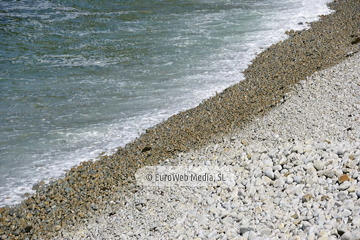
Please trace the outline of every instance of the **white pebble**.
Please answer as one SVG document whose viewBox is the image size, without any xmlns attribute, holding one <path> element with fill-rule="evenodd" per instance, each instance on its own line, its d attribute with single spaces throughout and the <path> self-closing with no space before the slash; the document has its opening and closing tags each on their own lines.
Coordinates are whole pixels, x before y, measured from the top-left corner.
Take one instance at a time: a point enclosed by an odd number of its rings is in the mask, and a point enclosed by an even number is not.
<svg viewBox="0 0 360 240">
<path fill-rule="evenodd" d="M 278 188 L 283 187 L 285 184 L 285 180 L 284 182 L 283 178 L 281 178 L 276 180 L 275 181 L 274 186 Z"/>
<path fill-rule="evenodd" d="M 356 228 L 360 228 L 360 217 L 354 217 L 352 221 L 352 223 Z"/>
<path fill-rule="evenodd" d="M 264 175 L 270 178 L 270 179 L 274 179 L 275 175 L 271 167 L 265 167 L 263 170 Z"/>
<path fill-rule="evenodd" d="M 351 232 L 348 231 L 346 232 L 342 235 L 340 239 L 343 240 L 351 240 L 353 237 L 351 233 Z"/>
<path fill-rule="evenodd" d="M 298 175 L 294 177 L 294 181 L 299 184 L 300 183 L 302 182 L 302 177 Z"/>
<path fill-rule="evenodd" d="M 279 171 L 282 170 L 282 166 L 280 165 L 275 165 L 274 167 L 273 165 L 273 170 L 275 171 Z"/>
<path fill-rule="evenodd" d="M 338 190 L 339 189 L 341 191 L 343 191 L 347 189 L 351 186 L 351 183 L 348 181 L 347 181 L 343 183 L 339 186 Z"/>
<path fill-rule="evenodd" d="M 286 183 L 289 184 L 293 183 L 294 181 L 295 180 L 291 177 L 289 175 L 286 179 Z"/>
<path fill-rule="evenodd" d="M 323 161 L 319 160 L 316 160 L 314 163 L 314 165 L 315 169 L 319 171 L 324 169 L 325 165 Z"/>
</svg>

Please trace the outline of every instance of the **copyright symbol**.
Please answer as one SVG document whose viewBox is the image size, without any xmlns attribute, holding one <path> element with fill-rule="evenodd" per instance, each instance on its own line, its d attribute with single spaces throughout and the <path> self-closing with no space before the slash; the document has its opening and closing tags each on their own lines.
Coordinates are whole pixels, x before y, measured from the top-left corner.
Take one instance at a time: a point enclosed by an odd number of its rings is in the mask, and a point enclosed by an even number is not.
<svg viewBox="0 0 360 240">
<path fill-rule="evenodd" d="M 147 174 L 146 177 L 147 182 L 148 181 L 152 181 L 152 177 L 153 179 L 152 174 Z"/>
</svg>

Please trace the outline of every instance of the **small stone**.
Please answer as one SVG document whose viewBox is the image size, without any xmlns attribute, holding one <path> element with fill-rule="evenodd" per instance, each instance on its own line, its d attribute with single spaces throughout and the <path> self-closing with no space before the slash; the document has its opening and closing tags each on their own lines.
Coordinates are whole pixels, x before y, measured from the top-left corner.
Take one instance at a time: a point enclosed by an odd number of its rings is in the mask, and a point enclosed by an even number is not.
<svg viewBox="0 0 360 240">
<path fill-rule="evenodd" d="M 296 225 L 299 225 L 301 223 L 301 219 L 295 219 L 293 223 Z"/>
<path fill-rule="evenodd" d="M 356 236 L 352 239 L 355 240 L 360 240 L 360 229 L 358 229 L 360 228 L 356 229 L 351 232 L 353 237 L 354 236 Z"/>
<path fill-rule="evenodd" d="M 337 151 L 336 154 L 340 156 L 344 155 L 346 151 L 347 150 L 341 149 Z"/>
<path fill-rule="evenodd" d="M 264 175 L 268 177 L 273 180 L 274 180 L 275 175 L 271 167 L 265 167 L 263 170 Z"/>
<path fill-rule="evenodd" d="M 218 234 L 219 233 L 215 230 L 213 231 L 210 233 L 209 232 L 208 238 L 211 239 L 215 239 Z M 187 239 L 185 238 L 178 238 L 181 239 Z"/>
<path fill-rule="evenodd" d="M 279 223 L 278 226 L 278 227 L 280 230 L 284 229 L 285 225 L 283 223 Z"/>
<path fill-rule="evenodd" d="M 249 237 L 249 233 L 251 232 L 246 232 L 242 235 L 243 239 L 248 239 Z"/>
<path fill-rule="evenodd" d="M 271 234 L 271 230 L 269 229 L 263 229 L 263 231 L 262 229 L 260 233 L 261 235 L 262 236 L 270 236 Z"/>
<path fill-rule="evenodd" d="M 341 175 L 342 176 L 344 174 L 342 169 L 336 169 L 335 171 L 336 177 L 337 175 L 339 179 Z"/>
<path fill-rule="evenodd" d="M 246 191 L 243 190 L 245 189 L 240 189 L 238 192 L 238 196 L 246 197 L 248 195 Z"/>
<path fill-rule="evenodd" d="M 205 214 L 201 215 L 198 219 L 198 221 L 199 225 L 205 225 L 207 223 L 208 219 L 207 215 Z"/>
<path fill-rule="evenodd" d="M 338 180 L 339 182 L 340 183 L 344 183 L 342 182 L 349 181 L 350 180 L 349 176 L 346 174 L 342 175 L 341 175 Z"/>
<path fill-rule="evenodd" d="M 208 197 L 207 199 L 207 203 L 210 205 L 214 203 L 215 201 L 212 197 Z"/>
<path fill-rule="evenodd" d="M 338 193 L 337 196 L 338 200 L 343 201 L 347 199 L 347 195 L 349 195 L 345 192 L 342 191 Z"/>
<path fill-rule="evenodd" d="M 303 221 L 302 224 L 303 222 L 302 229 L 303 231 L 308 228 L 312 226 L 311 223 L 310 223 L 307 221 Z"/>
<path fill-rule="evenodd" d="M 333 171 L 327 171 L 322 174 L 328 178 L 333 178 L 335 176 L 335 172 Z"/>
<path fill-rule="evenodd" d="M 282 170 L 282 166 L 280 165 L 275 165 L 274 167 L 273 165 L 273 170 L 275 171 L 279 171 Z"/>
<path fill-rule="evenodd" d="M 298 153 L 302 154 L 304 151 L 304 149 L 300 146 L 296 146 L 298 145 L 295 146 L 290 150 L 294 153 Z"/>
<path fill-rule="evenodd" d="M 318 237 L 323 237 L 327 238 L 328 236 L 328 235 L 327 231 L 323 230 L 321 231 L 320 231 L 318 235 L 320 236 Z"/>
<path fill-rule="evenodd" d="M 351 240 L 353 237 L 351 233 L 352 232 L 346 231 L 341 237 L 340 239 L 343 240 Z"/>
<path fill-rule="evenodd" d="M 302 182 L 302 177 L 297 175 L 297 176 L 294 177 L 294 181 L 299 184 Z"/>
<path fill-rule="evenodd" d="M 100 217 L 96 219 L 96 223 L 100 224 L 98 223 L 102 224 L 100 223 L 105 223 L 105 221 L 104 217 Z"/>
<path fill-rule="evenodd" d="M 343 191 L 347 189 L 351 186 L 351 183 L 347 181 L 347 182 L 342 183 L 339 187 L 338 189 L 341 191 Z"/>
<path fill-rule="evenodd" d="M 302 197 L 302 202 L 304 203 L 309 201 L 314 198 L 313 197 L 311 194 L 307 194 Z"/>
<path fill-rule="evenodd" d="M 352 171 L 351 176 L 351 178 L 356 179 L 359 177 L 359 172 L 357 171 Z"/>
<path fill-rule="evenodd" d="M 222 218 L 221 222 L 226 225 L 227 224 L 228 225 L 232 225 L 234 223 L 234 219 L 231 217 L 227 217 L 223 219 Z"/>
<path fill-rule="evenodd" d="M 324 169 L 325 165 L 323 161 L 319 160 L 316 160 L 314 163 L 314 165 L 315 169 L 319 171 Z"/>
<path fill-rule="evenodd" d="M 45 182 L 43 181 L 40 182 L 33 185 L 32 190 L 37 190 L 45 184 Z"/>
<path fill-rule="evenodd" d="M 307 184 L 311 185 L 315 183 L 315 181 L 313 177 L 310 177 L 306 179 L 306 184 Z"/>
<path fill-rule="evenodd" d="M 248 240 L 255 240 L 257 236 L 257 235 L 254 231 L 250 231 L 249 233 Z"/>
<path fill-rule="evenodd" d="M 5 207 L 1 207 L 0 210 L 0 215 L 5 212 L 7 208 Z"/>
<path fill-rule="evenodd" d="M 276 180 L 275 181 L 274 186 L 277 188 L 283 187 L 285 184 L 285 180 L 284 182 L 283 178 L 281 178 Z"/>
<path fill-rule="evenodd" d="M 309 235 L 307 239 L 308 240 L 315 240 L 315 233 L 309 233 Z"/>
<path fill-rule="evenodd" d="M 308 168 L 306 172 L 308 174 L 311 176 L 316 176 L 317 174 L 316 169 L 315 168 L 311 166 L 311 167 Z"/>
<path fill-rule="evenodd" d="M 260 178 L 262 175 L 261 171 L 257 171 L 259 172 L 254 173 L 254 177 L 256 178 Z"/>
<path fill-rule="evenodd" d="M 360 197 L 360 190 L 356 191 L 356 194 L 359 199 Z"/>
<path fill-rule="evenodd" d="M 321 201 L 326 201 L 330 199 L 329 196 L 325 195 L 321 196 L 321 200 L 320 198 Z"/>
<path fill-rule="evenodd" d="M 259 147 L 255 150 L 260 153 L 267 153 L 268 151 L 268 149 L 266 147 L 262 146 Z"/>
<path fill-rule="evenodd" d="M 293 183 L 294 181 L 295 180 L 291 177 L 289 175 L 286 179 L 286 183 L 289 184 Z"/>
<path fill-rule="evenodd" d="M 261 155 L 260 153 L 256 153 L 251 156 L 251 160 L 256 161 L 258 161 L 260 159 Z"/>
<path fill-rule="evenodd" d="M 289 195 L 301 195 L 302 193 L 302 191 L 300 187 L 298 186 L 290 186 L 286 189 L 285 189 L 284 193 L 288 194 Z M 287 195 L 283 196 L 284 197 Z"/>
<path fill-rule="evenodd" d="M 357 187 L 352 185 L 346 190 L 349 192 L 355 192 L 357 189 Z"/>
<path fill-rule="evenodd" d="M 275 171 L 274 173 L 274 177 L 275 179 L 279 179 L 283 176 L 278 172 L 280 171 Z"/>
<path fill-rule="evenodd" d="M 240 234 L 244 234 L 245 233 L 253 230 L 254 229 L 248 226 L 240 226 Z"/>
<path fill-rule="evenodd" d="M 360 228 L 360 217 L 354 217 L 352 221 L 352 223 L 356 228 Z"/>
<path fill-rule="evenodd" d="M 345 210 L 341 213 L 342 217 L 346 217 L 350 216 L 352 212 L 348 209 L 343 209 Z"/>
<path fill-rule="evenodd" d="M 316 221 L 317 225 L 323 225 L 324 224 L 326 219 L 324 215 L 322 214 L 321 214 L 317 217 Z"/>
<path fill-rule="evenodd" d="M 256 214 L 260 214 L 262 212 L 262 208 L 260 206 L 256 206 L 258 207 L 255 207 L 255 212 Z"/>
</svg>

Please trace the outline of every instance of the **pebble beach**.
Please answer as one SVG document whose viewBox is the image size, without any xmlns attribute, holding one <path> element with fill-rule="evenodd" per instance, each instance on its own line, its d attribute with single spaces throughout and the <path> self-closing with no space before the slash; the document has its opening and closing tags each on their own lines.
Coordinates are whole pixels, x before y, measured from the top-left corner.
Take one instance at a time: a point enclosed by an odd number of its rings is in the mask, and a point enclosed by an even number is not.
<svg viewBox="0 0 360 240">
<path fill-rule="evenodd" d="M 62 233 L 63 237 L 69 239 L 304 239 L 360 239 L 360 123 L 360 53 L 325 71 L 318 72 L 300 83 L 291 94 L 286 97 L 283 104 L 262 118 L 256 120 L 245 129 L 215 140 L 203 149 L 180 155 L 176 158 L 162 162 L 160 166 L 202 167 L 216 166 L 231 167 L 235 176 L 234 181 L 220 181 L 213 185 L 199 187 L 195 186 L 133 186 L 123 193 L 118 195 L 118 201 L 111 201 L 106 209 L 110 214 L 99 215 L 94 219 L 83 224 L 75 231 Z"/>
<path fill-rule="evenodd" d="M 288 31 L 289 38 L 270 47 L 256 57 L 244 73 L 246 79 L 211 98 L 202 102 L 198 107 L 182 112 L 155 126 L 111 156 L 102 156 L 96 161 L 91 160 L 71 169 L 65 177 L 46 184 L 39 183 L 34 187 L 38 191 L 17 206 L 0 208 L 0 239 L 245 239 L 360 239 L 360 83 L 360 7 L 360 1 L 333 1 L 330 6 L 334 13 L 321 17 L 320 21 L 311 23 L 311 29 L 299 31 Z M 226 166 L 236 174 L 232 182 L 220 181 L 210 186 L 181 186 L 165 187 L 143 186 L 136 183 L 135 172 L 145 166 L 159 166 Z"/>
</svg>

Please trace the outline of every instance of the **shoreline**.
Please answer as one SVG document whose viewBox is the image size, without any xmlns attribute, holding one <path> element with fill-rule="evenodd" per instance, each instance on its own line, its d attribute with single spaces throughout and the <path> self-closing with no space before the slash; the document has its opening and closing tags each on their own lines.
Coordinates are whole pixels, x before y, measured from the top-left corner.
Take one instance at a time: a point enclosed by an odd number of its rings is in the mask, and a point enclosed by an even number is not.
<svg viewBox="0 0 360 240">
<path fill-rule="evenodd" d="M 21 239 L 25 237 L 44 238 L 54 237 L 60 229 L 73 225 L 101 212 L 123 186 L 134 184 L 133 175 L 138 168 L 148 165 L 154 165 L 163 160 L 175 157 L 180 153 L 186 152 L 206 146 L 211 140 L 220 135 L 224 135 L 245 127 L 255 118 L 263 116 L 276 106 L 280 104 L 286 93 L 290 91 L 296 83 L 318 70 L 325 69 L 347 58 L 350 52 L 359 51 L 359 46 L 356 42 L 359 37 L 359 5 L 351 1 L 335 1 L 331 5 L 337 12 L 329 15 L 323 16 L 321 20 L 312 24 L 310 29 L 297 32 L 289 32 L 290 38 L 282 42 L 273 45 L 257 56 L 245 72 L 246 80 L 228 88 L 221 93 L 205 101 L 195 108 L 180 113 L 157 125 L 123 148 L 119 148 L 116 154 L 102 157 L 96 162 L 86 162 L 77 167 L 72 168 L 63 179 L 56 180 L 45 186 L 39 186 L 37 193 L 24 201 L 21 205 L 9 208 L 0 208 L 1 219 L 0 223 L 4 226 L 4 231 L 0 233 L 0 237 L 7 239 L 1 235 L 11 238 Z M 56 221 L 46 221 L 54 218 Z"/>
<path fill-rule="evenodd" d="M 138 184 L 117 195 L 118 202 L 109 202 L 106 208 L 106 213 L 96 215 L 93 219 L 88 219 L 74 228 L 61 230 L 60 236 L 64 239 L 142 239 L 148 238 L 157 239 L 290 239 L 360 239 L 360 78 L 360 52 L 329 69 L 317 72 L 296 85 L 294 90 L 287 96 L 282 104 L 261 118 L 255 120 L 245 128 L 214 140 L 204 148 L 179 155 L 178 158 L 165 160 L 159 164 L 157 169 L 165 169 L 151 176 L 170 174 L 169 170 L 176 165 L 178 175 L 188 177 L 187 181 L 176 178 L 155 181 L 149 185 L 146 178 L 151 171 L 145 171 L 146 176 L 137 175 Z M 190 169 L 195 167 L 206 171 L 202 181 L 193 181 L 193 175 L 183 174 L 181 169 Z M 209 176 L 213 176 L 215 167 L 224 175 L 216 183 L 205 179 Z"/>
</svg>

